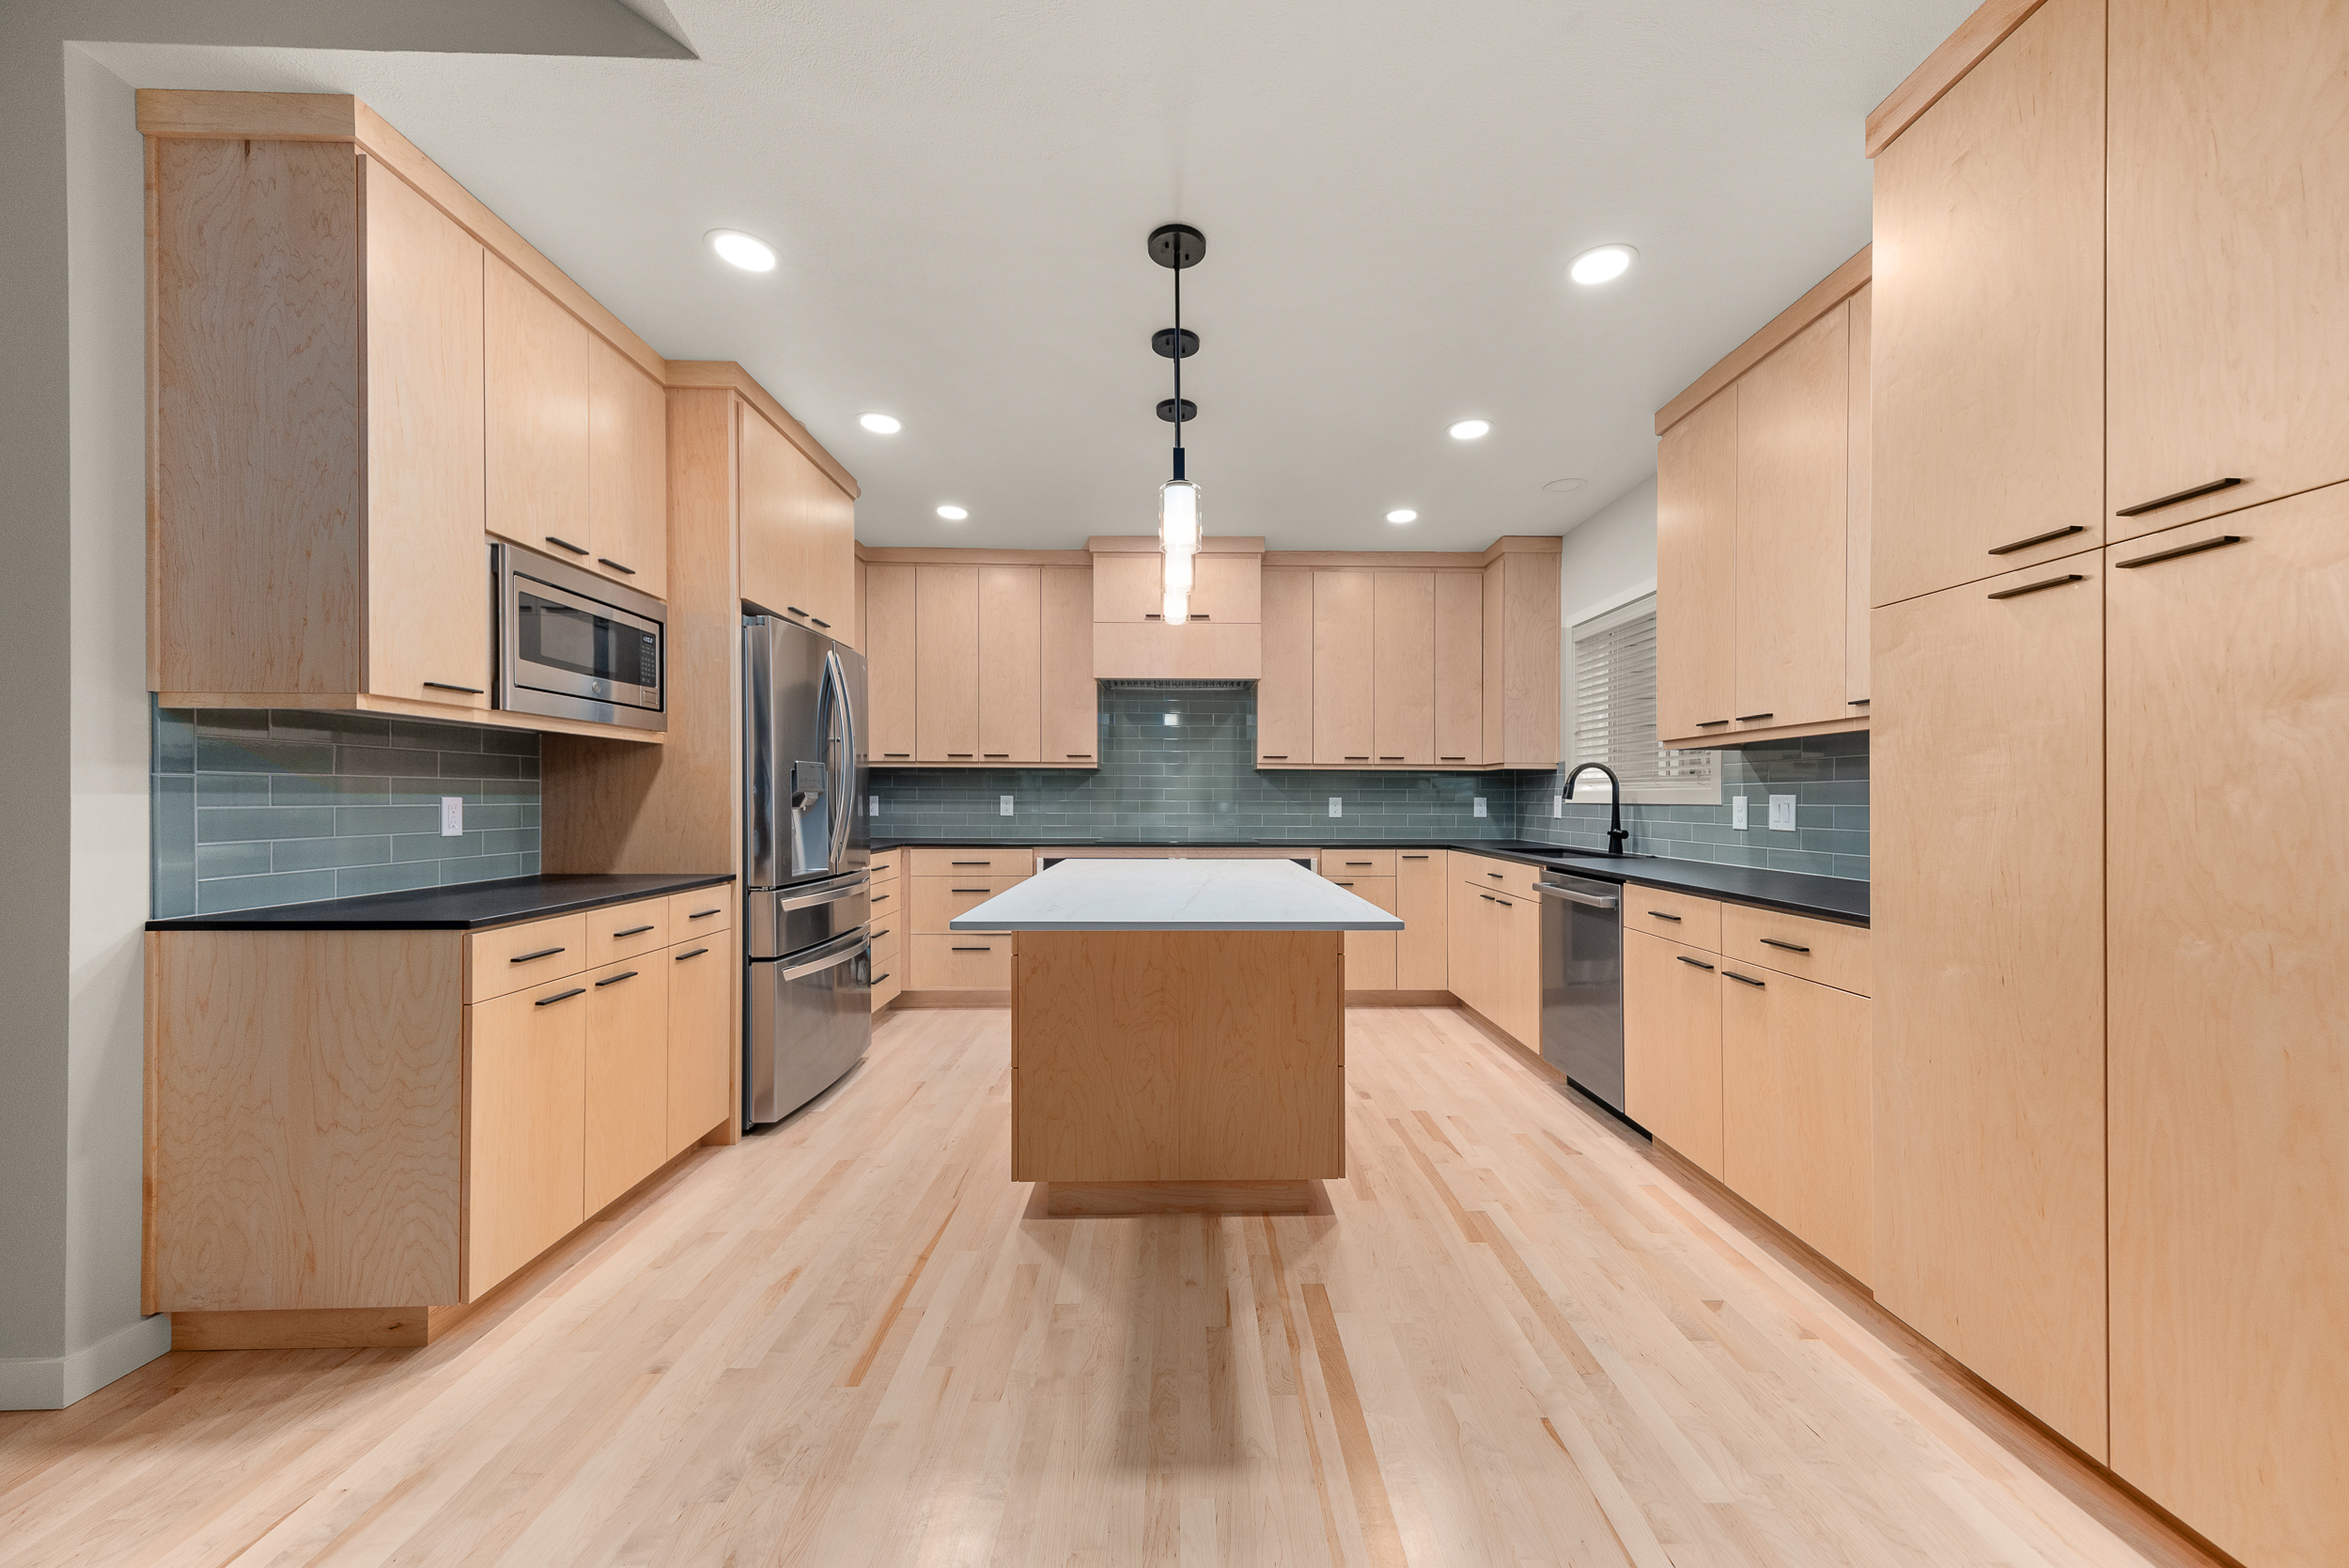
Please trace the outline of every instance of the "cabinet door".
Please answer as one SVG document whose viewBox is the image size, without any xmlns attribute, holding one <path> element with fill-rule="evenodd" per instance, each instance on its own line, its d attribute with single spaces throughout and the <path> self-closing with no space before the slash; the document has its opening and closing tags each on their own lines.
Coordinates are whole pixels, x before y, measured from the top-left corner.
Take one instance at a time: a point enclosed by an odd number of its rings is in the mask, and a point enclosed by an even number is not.
<svg viewBox="0 0 2349 1568">
<path fill-rule="evenodd" d="M 601 337 L 591 335 L 588 342 L 588 533 L 596 553 L 590 568 L 657 598 L 667 597 L 667 505 L 666 398 L 661 384 Z"/>
<path fill-rule="evenodd" d="M 917 678 L 916 717 L 919 761 L 976 761 L 979 749 L 979 594 L 977 567 L 916 566 Z"/>
<path fill-rule="evenodd" d="M 1746 373 L 1738 382 L 1734 732 L 1846 720 L 1844 655 L 1849 360 L 1847 309 L 1840 303 Z"/>
<path fill-rule="evenodd" d="M 1721 1179 L 1723 1129 L 1719 957 L 1709 952 L 1635 931 L 1624 937 L 1625 1112 L 1661 1142 L 1718 1179 Z"/>
<path fill-rule="evenodd" d="M 765 612 L 805 623 L 812 620 L 819 583 L 809 513 L 812 464 L 772 426 L 748 406 L 739 404 L 740 440 L 740 571 L 742 598 Z"/>
<path fill-rule="evenodd" d="M 597 551 L 591 530 L 589 497 L 589 332 L 583 322 L 494 254 L 486 256 L 485 311 L 487 530 L 543 553 L 591 567 Z"/>
<path fill-rule="evenodd" d="M 490 608 L 482 520 L 483 247 L 375 159 L 363 159 L 365 199 L 367 464 L 366 690 L 372 693 L 481 709 L 490 706 Z"/>
<path fill-rule="evenodd" d="M 1666 741 L 1718 740 L 1727 733 L 1735 712 L 1735 578 L 1737 545 L 1737 385 L 1733 383 L 1671 427 L 1658 440 L 1657 587 L 1657 705 L 1659 738 Z"/>
<path fill-rule="evenodd" d="M 1257 685 L 1257 744 L 1259 767 L 1273 763 L 1303 764 L 1314 760 L 1314 573 L 1308 569 L 1273 568 L 1264 571 L 1262 583 L 1263 674 Z"/>
<path fill-rule="evenodd" d="M 1448 988 L 1467 1006 L 1488 1018 L 1492 1017 L 1489 980 L 1494 960 L 1490 946 L 1490 896 L 1463 878 L 1459 857 L 1454 857 L 1449 871 L 1447 924 L 1448 957 Z"/>
<path fill-rule="evenodd" d="M 1721 1177 L 1727 1185 L 1864 1284 L 1871 1279 L 1873 1161 L 1870 1001 L 1830 987 L 1723 959 L 1719 985 L 1722 1122 Z"/>
<path fill-rule="evenodd" d="M 1094 618 L 1097 622 L 1127 624 L 1159 620 L 1163 602 L 1160 555 L 1154 553 L 1096 555 L 1094 562 Z M 1194 585 L 1196 589 L 1197 564 L 1194 560 Z"/>
<path fill-rule="evenodd" d="M 917 740 L 918 624 L 916 567 L 876 563 L 867 566 L 863 619 L 867 672 L 867 753 L 874 762 L 910 762 L 916 758 Z"/>
<path fill-rule="evenodd" d="M 1039 759 L 1041 736 L 1040 569 L 1034 567 L 996 565 L 976 567 L 978 613 L 978 743 L 982 761 L 1032 762 Z"/>
<path fill-rule="evenodd" d="M 1486 908 L 1490 945 L 1495 956 L 1488 996 L 1496 1009 L 1487 1016 L 1529 1049 L 1539 1052 L 1541 1010 L 1540 913 L 1538 899 L 1509 893 L 1493 893 Z"/>
<path fill-rule="evenodd" d="M 736 1048 L 731 1003 L 737 973 L 730 932 L 714 932 L 705 939 L 682 942 L 658 955 L 667 967 L 665 1092 L 666 1114 L 664 1158 L 682 1152 L 726 1120 L 735 1109 L 730 1068 Z"/>
<path fill-rule="evenodd" d="M 1261 621 L 1260 574 L 1262 558 L 1254 555 L 1227 555 L 1202 553 L 1194 558 L 1194 585 L 1190 600 L 1190 619 L 1246 624 Z"/>
<path fill-rule="evenodd" d="M 2109 870 L 2112 1468 L 2244 1563 L 2349 1562 L 2349 1489 L 2343 1489 L 2341 1413 L 2349 1407 L 2349 1360 L 2341 1350 L 2349 1283 L 2349 847 L 2337 800 L 2349 765 L 2349 674 L 2341 631 L 2349 621 L 2349 487 L 2335 487 L 2108 550 Z M 2143 557 L 2232 536 L 2242 541 L 2138 566 Z"/>
<path fill-rule="evenodd" d="M 1372 763 L 1374 739 L 1374 574 L 1364 570 L 1315 570 L 1314 576 L 1313 635 L 1314 761 L 1326 764 Z"/>
<path fill-rule="evenodd" d="M 1872 551 L 1873 604 L 1899 601 L 2100 543 L 2103 508 L 2105 225 L 2105 0 L 2048 0 L 1879 155 L 1875 163 L 1871 438 L 1876 458 Z"/>
<path fill-rule="evenodd" d="M 1846 485 L 1846 536 L 1844 589 L 1845 711 L 1864 714 L 1870 703 L 1869 629 L 1873 493 L 1873 449 L 1870 401 L 1870 365 L 1873 327 L 1873 286 L 1865 285 L 1847 301 L 1849 334 Z"/>
<path fill-rule="evenodd" d="M 2341 114 L 2344 75 L 2349 75 L 2349 16 L 2328 0 L 2112 0 L 2109 41 L 2109 336 L 2108 538 L 2116 540 L 2349 477 L 2349 401 L 2341 396 L 2341 366 L 2349 362 L 2349 326 L 2337 303 L 2349 294 L 2349 122 Z M 2119 511 L 2228 477 L 2244 483 L 2203 497 L 2123 519 Z"/>
<path fill-rule="evenodd" d="M 1436 991 L 1450 989 L 1448 929 L 1449 877 L 1446 851 L 1406 851 L 1398 854 L 1397 912 L 1407 924 L 1398 939 L 1396 987 L 1405 990 Z"/>
<path fill-rule="evenodd" d="M 811 622 L 820 630 L 853 648 L 863 646 L 856 611 L 855 580 L 854 500 L 810 460 L 802 473 L 807 489 L 804 505 L 813 567 L 813 602 L 808 606 Z"/>
<path fill-rule="evenodd" d="M 1381 570 L 1373 573 L 1373 753 L 1380 763 L 1426 764 L 1434 762 L 1435 572 Z"/>
<path fill-rule="evenodd" d="M 583 1159 L 585 1213 L 595 1214 L 661 1166 L 668 1154 L 668 1077 L 669 949 L 660 948 L 587 973 Z"/>
<path fill-rule="evenodd" d="M 1056 763 L 1097 763 L 1098 690 L 1092 669 L 1093 646 L 1092 569 L 1084 567 L 1049 567 L 1040 569 L 1041 759 Z"/>
<path fill-rule="evenodd" d="M 1345 935 L 1344 988 L 1348 991 L 1391 991 L 1397 988 L 1398 932 L 1348 931 Z M 1334 883 L 1391 914 L 1397 912 L 1397 886 L 1395 877 L 1371 877 L 1356 878 L 1331 878 Z"/>
<path fill-rule="evenodd" d="M 2102 1457 L 2105 1429 L 2105 1080 L 2101 571 L 2092 553 L 1882 608 L 1873 616 L 1875 678 L 1886 698 L 1873 724 L 1874 917 L 1869 938 L 1877 1051 L 1875 1293 L 1884 1305 L 2084 1450 Z M 2057 585 L 1999 599 L 1989 596 L 2053 581 Z"/>
<path fill-rule="evenodd" d="M 1436 762 L 1478 765 L 1487 760 L 1484 753 L 1484 581 L 1482 575 L 1450 570 L 1434 574 L 1433 740 Z"/>
<path fill-rule="evenodd" d="M 466 1008 L 466 1301 L 475 1300 L 580 1224 L 584 1218 L 583 1141 L 588 986 L 583 976 L 572 976 Z"/>
</svg>

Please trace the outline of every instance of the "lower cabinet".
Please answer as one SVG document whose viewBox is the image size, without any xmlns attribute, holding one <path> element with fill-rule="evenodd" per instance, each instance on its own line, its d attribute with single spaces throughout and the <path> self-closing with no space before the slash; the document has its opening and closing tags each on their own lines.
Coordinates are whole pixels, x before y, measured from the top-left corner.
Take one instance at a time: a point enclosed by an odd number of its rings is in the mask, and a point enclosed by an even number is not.
<svg viewBox="0 0 2349 1568">
<path fill-rule="evenodd" d="M 584 1219 L 583 1145 L 589 992 L 584 977 L 576 974 L 475 1004 L 467 1010 L 466 1172 L 463 1228 L 466 1240 L 465 1301 L 474 1300 L 577 1226 Z"/>
<path fill-rule="evenodd" d="M 1467 854 L 1454 854 L 1452 893 L 1447 907 L 1450 989 L 1470 1008 L 1531 1051 L 1540 1049 L 1541 993 L 1540 909 L 1530 889 L 1536 873 L 1532 866 Z"/>
<path fill-rule="evenodd" d="M 1398 850 L 1395 911 L 1406 924 L 1397 939 L 1396 988 L 1407 991 L 1441 991 L 1450 989 L 1448 929 L 1449 854 L 1445 850 Z"/>
<path fill-rule="evenodd" d="M 1869 1280 L 1873 1236 L 1870 1003 L 1866 998 L 1727 958 L 1721 960 L 1718 988 L 1722 1123 L 1720 1176 L 1725 1184 L 1855 1278 Z"/>
<path fill-rule="evenodd" d="M 1626 1113 L 1660 1141 L 1715 1178 L 1722 1180 L 1723 1105 L 1719 955 L 1634 930 L 1624 936 Z"/>
<path fill-rule="evenodd" d="M 1348 992 L 1397 990 L 1397 973 L 1399 936 L 1398 932 L 1349 931 L 1345 938 L 1344 988 Z M 1332 881 L 1391 914 L 1398 912 L 1397 885 L 1394 877 L 1330 877 Z"/>
<path fill-rule="evenodd" d="M 663 1161 L 700 1141 L 733 1113 L 733 1001 L 740 970 L 726 933 L 712 933 L 706 939 L 680 942 L 660 955 L 666 964 L 665 1133 Z"/>
<path fill-rule="evenodd" d="M 668 1067 L 669 970 L 674 961 L 664 949 L 589 972 L 586 1014 L 583 1180 L 585 1212 L 596 1213 L 664 1163 L 668 1156 Z"/>
</svg>

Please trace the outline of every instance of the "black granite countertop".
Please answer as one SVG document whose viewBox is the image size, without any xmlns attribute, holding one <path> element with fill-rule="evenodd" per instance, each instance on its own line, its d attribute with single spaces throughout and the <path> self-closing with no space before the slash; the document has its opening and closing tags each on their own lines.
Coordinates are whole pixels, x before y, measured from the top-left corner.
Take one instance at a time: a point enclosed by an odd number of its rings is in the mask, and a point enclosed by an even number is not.
<svg viewBox="0 0 2349 1568">
<path fill-rule="evenodd" d="M 985 840 L 972 837 L 876 838 L 875 849 L 907 846 L 983 846 L 992 844 L 1045 848 L 1101 846 L 1156 848 L 1308 848 L 1339 849 L 1438 847 L 1529 863 L 1603 880 L 1627 881 L 1864 926 L 1870 923 L 1870 884 L 1860 880 L 1646 856 L 1611 857 L 1528 841 L 1500 840 L 1465 841 L 1299 837 L 1167 840 L 1046 835 Z"/>
<path fill-rule="evenodd" d="M 733 882 L 732 873 L 697 874 L 543 875 L 148 922 L 148 931 L 466 930 L 493 926 Z"/>
</svg>

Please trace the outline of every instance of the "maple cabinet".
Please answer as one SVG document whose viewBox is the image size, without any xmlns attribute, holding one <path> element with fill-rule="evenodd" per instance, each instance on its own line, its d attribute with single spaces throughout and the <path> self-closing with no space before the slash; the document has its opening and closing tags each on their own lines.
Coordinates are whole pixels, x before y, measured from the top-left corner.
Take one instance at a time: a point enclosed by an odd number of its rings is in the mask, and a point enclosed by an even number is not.
<svg viewBox="0 0 2349 1568">
<path fill-rule="evenodd" d="M 739 406 L 740 566 L 741 597 L 750 604 L 854 645 L 858 634 L 854 581 L 853 501 L 805 453 L 748 403 Z"/>
<path fill-rule="evenodd" d="M 1098 688 L 1092 670 L 1092 569 L 1088 567 L 1040 567 L 1040 761 L 1089 767 L 1098 761 Z"/>
<path fill-rule="evenodd" d="M 466 1021 L 466 1301 L 477 1298 L 579 1225 L 585 1219 L 583 1157 L 588 991 L 574 973 L 469 1007 Z"/>
<path fill-rule="evenodd" d="M 875 766 L 1097 768 L 1098 690 L 1093 675 L 1093 571 L 1089 567 L 1030 563 L 1003 552 L 921 551 L 917 562 L 887 561 L 869 551 L 863 567 L 867 669 L 867 753 Z"/>
<path fill-rule="evenodd" d="M 1374 705 L 1374 583 L 1371 572 L 1352 570 L 1329 570 L 1314 572 L 1312 654 L 1314 700 L 1313 760 L 1319 764 L 1373 763 Z"/>
<path fill-rule="evenodd" d="M 1187 625 L 1164 625 L 1161 558 L 1156 536 L 1096 536 L 1086 541 L 1093 570 L 1094 674 L 1100 679 L 1255 679 L 1263 673 L 1261 577 L 1263 539 L 1210 535 L 1195 555 Z"/>
<path fill-rule="evenodd" d="M 667 398 L 662 385 L 599 336 L 590 336 L 588 359 L 588 536 L 595 553 L 590 568 L 658 598 L 668 598 Z"/>
<path fill-rule="evenodd" d="M 1661 738 L 1722 737 L 1728 733 L 1735 709 L 1735 675 L 1737 456 L 1736 383 L 1732 383 L 1664 431 L 1658 439 L 1657 518 L 1657 730 Z"/>
<path fill-rule="evenodd" d="M 1431 764 L 1435 759 L 1435 573 L 1431 570 L 1377 570 L 1371 573 L 1373 655 L 1371 664 L 1373 756 L 1380 764 Z"/>
<path fill-rule="evenodd" d="M 1724 956 L 1719 979 L 1722 1181 L 1827 1258 L 1865 1283 L 1872 1276 L 1874 1142 L 1871 1108 L 1871 1008 L 1869 999 Z"/>
<path fill-rule="evenodd" d="M 1634 930 L 1626 932 L 1624 949 L 1625 1113 L 1663 1143 L 1715 1178 L 1722 1179 L 1722 1074 L 1719 954 Z"/>
<path fill-rule="evenodd" d="M 979 642 L 978 567 L 963 566 L 925 565 L 916 567 L 916 757 L 920 761 L 975 762 L 978 756 Z"/>
<path fill-rule="evenodd" d="M 1448 924 L 1450 877 L 1448 851 L 1403 849 L 1397 852 L 1397 904 L 1394 911 L 1405 921 L 1405 929 L 1398 934 L 1396 988 L 1408 991 L 1441 991 L 1450 989 Z"/>
<path fill-rule="evenodd" d="M 978 718 L 979 755 L 983 762 L 1034 762 L 1039 760 L 1041 741 L 1041 586 L 1039 567 L 995 565 L 977 567 L 978 611 L 974 658 L 979 685 Z"/>
<path fill-rule="evenodd" d="M 1397 990 L 1398 944 L 1401 932 L 1352 931 L 1345 934 L 1344 987 L 1347 992 Z M 1325 863 L 1323 876 L 1390 914 L 1398 913 L 1397 879 L 1393 877 L 1350 877 L 1338 874 Z"/>
<path fill-rule="evenodd" d="M 669 958 L 658 950 L 649 955 L 614 963 L 588 973 L 583 1162 L 584 1207 L 589 1214 L 603 1208 L 668 1158 L 668 1075 Z"/>
<path fill-rule="evenodd" d="M 1314 760 L 1315 683 L 1314 644 L 1314 589 L 1315 573 L 1310 569 L 1267 567 L 1261 582 L 1263 673 L 1257 684 L 1256 738 L 1259 768 L 1269 765 L 1301 766 Z"/>
<path fill-rule="evenodd" d="M 1481 574 L 1447 571 L 1433 574 L 1432 743 L 1437 765 L 1473 765 L 1484 757 L 1485 691 L 1484 686 L 1484 584 Z"/>
<path fill-rule="evenodd" d="M 867 670 L 866 748 L 873 764 L 910 763 L 918 753 L 919 631 L 918 567 L 875 562 L 865 565 L 863 615 Z"/>
<path fill-rule="evenodd" d="M 1541 986 L 1540 908 L 1532 890 L 1533 867 L 1456 852 L 1451 858 L 1452 893 L 1447 910 L 1449 988 L 1464 1003 L 1531 1051 L 1540 1050 Z"/>
<path fill-rule="evenodd" d="M 660 955 L 666 965 L 665 1140 L 661 1160 L 678 1155 L 727 1121 L 733 1113 L 731 1063 L 734 1054 L 731 1001 L 740 972 L 729 928 L 698 933 L 677 932 L 680 939 Z M 731 889 L 720 889 L 717 894 L 729 901 L 735 896 Z"/>
</svg>

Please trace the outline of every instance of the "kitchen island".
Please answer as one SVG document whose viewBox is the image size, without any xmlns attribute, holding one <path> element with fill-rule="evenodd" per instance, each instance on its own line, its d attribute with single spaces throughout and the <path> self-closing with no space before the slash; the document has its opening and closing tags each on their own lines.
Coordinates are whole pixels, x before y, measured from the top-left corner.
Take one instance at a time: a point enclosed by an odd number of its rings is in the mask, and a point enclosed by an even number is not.
<svg viewBox="0 0 2349 1568">
<path fill-rule="evenodd" d="M 1304 1212 L 1314 1203 L 1314 1181 L 1344 1175 L 1344 943 L 1346 931 L 1397 931 L 1400 919 L 1288 861 L 1066 861 L 953 919 L 955 932 L 1012 932 L 1012 1180 L 1043 1183 L 1046 1213 Z"/>
</svg>

